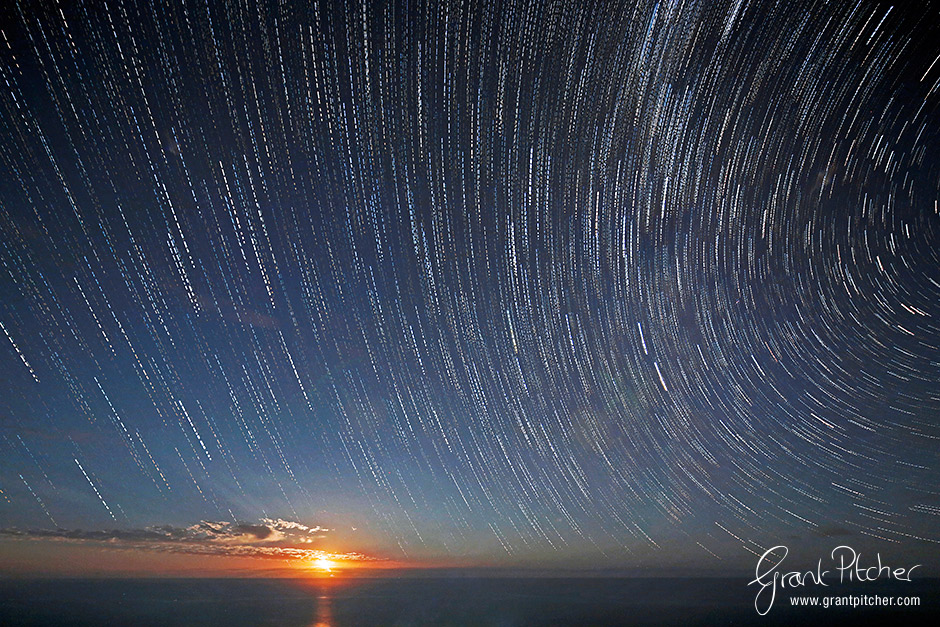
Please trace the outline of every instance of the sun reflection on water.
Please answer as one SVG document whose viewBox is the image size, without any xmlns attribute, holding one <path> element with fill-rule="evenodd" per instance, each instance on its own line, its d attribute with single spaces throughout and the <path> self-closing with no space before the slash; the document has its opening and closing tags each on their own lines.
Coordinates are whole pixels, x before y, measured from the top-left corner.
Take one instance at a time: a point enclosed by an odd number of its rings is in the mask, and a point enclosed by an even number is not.
<svg viewBox="0 0 940 627">
<path fill-rule="evenodd" d="M 309 627 L 334 627 L 332 612 L 332 598 L 328 595 L 321 595 L 317 597 L 316 614 L 313 622 Z"/>
</svg>

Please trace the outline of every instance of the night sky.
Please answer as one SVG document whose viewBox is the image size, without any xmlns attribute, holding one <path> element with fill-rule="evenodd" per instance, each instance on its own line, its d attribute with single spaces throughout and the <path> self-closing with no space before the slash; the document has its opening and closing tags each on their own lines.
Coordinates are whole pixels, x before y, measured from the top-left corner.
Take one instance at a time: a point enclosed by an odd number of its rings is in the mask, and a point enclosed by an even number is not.
<svg viewBox="0 0 940 627">
<path fill-rule="evenodd" d="M 940 12 L 932 4 L 862 2 L 459 2 L 10 1 L 0 11 L 0 554 L 39 540 L 189 554 L 302 559 L 327 553 L 406 564 L 596 567 L 684 572 L 747 566 L 777 543 L 810 549 L 845 544 L 935 568 L 940 555 L 940 93 Z"/>
</svg>

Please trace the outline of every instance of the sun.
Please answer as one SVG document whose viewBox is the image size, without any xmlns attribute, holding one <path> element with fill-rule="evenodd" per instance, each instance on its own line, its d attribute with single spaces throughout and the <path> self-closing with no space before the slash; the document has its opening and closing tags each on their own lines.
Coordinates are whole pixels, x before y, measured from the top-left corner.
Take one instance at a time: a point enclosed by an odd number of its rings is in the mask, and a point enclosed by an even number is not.
<svg viewBox="0 0 940 627">
<path fill-rule="evenodd" d="M 332 569 L 336 567 L 336 562 L 324 558 L 320 558 L 313 561 L 313 567 L 318 570 L 326 572 L 332 572 Z"/>
</svg>

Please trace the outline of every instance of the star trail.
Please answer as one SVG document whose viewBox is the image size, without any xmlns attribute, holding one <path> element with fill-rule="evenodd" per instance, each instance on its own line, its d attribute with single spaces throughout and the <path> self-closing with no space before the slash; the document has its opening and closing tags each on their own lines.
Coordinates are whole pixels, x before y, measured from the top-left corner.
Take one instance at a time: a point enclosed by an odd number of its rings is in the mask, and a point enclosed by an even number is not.
<svg viewBox="0 0 940 627">
<path fill-rule="evenodd" d="M 0 536 L 115 541 L 216 554 L 240 537 L 239 555 L 276 556 L 298 550 L 407 561 L 629 566 L 680 561 L 706 567 L 760 554 L 783 538 L 853 536 L 860 547 L 903 546 L 937 557 L 940 534 L 940 177 L 936 149 L 940 127 L 940 13 L 932 4 L 861 2 L 436 2 L 80 1 L 14 0 L 0 11 Z"/>
</svg>

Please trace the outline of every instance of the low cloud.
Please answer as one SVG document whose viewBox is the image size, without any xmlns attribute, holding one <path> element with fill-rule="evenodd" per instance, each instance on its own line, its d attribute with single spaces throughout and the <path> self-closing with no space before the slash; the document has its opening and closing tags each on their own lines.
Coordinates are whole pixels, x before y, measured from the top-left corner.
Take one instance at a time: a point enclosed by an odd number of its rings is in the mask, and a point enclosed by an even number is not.
<svg viewBox="0 0 940 627">
<path fill-rule="evenodd" d="M 309 526 L 294 521 L 266 518 L 256 523 L 217 521 L 204 521 L 185 527 L 165 525 L 134 529 L 88 530 L 74 529 L 34 529 L 0 528 L 0 538 L 28 540 L 42 540 L 92 544 L 110 548 L 142 550 L 160 552 L 296 560 L 313 560 L 322 559 L 351 562 L 377 561 L 377 559 L 360 553 L 332 553 L 308 546 L 325 537 L 329 530 L 318 526 Z"/>
</svg>

